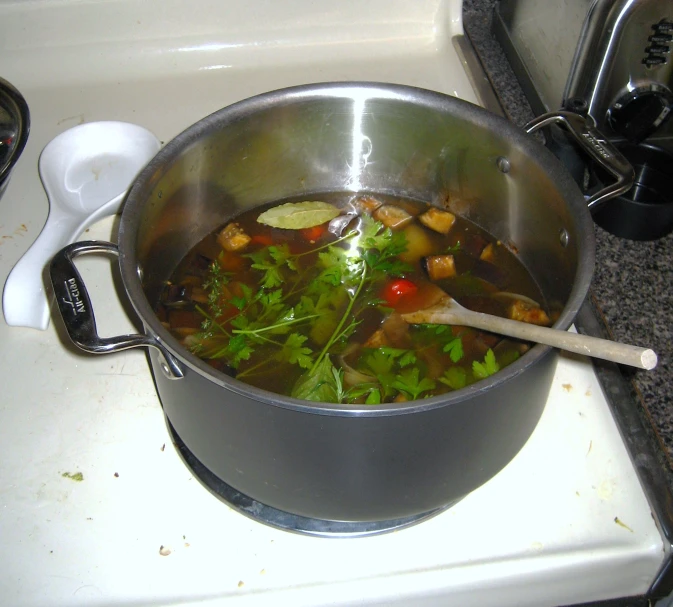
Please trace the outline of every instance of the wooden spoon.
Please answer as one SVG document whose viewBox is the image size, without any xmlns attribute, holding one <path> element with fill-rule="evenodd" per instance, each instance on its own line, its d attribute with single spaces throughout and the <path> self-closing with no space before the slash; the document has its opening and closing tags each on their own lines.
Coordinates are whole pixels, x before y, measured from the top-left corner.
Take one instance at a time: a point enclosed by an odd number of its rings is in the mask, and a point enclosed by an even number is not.
<svg viewBox="0 0 673 607">
<path fill-rule="evenodd" d="M 447 295 L 434 306 L 413 312 L 402 314 L 402 318 L 410 324 L 442 324 L 466 326 L 524 340 L 547 345 L 568 351 L 649 370 L 653 369 L 657 364 L 657 355 L 653 350 L 574 333 L 503 318 L 469 310 Z"/>
</svg>

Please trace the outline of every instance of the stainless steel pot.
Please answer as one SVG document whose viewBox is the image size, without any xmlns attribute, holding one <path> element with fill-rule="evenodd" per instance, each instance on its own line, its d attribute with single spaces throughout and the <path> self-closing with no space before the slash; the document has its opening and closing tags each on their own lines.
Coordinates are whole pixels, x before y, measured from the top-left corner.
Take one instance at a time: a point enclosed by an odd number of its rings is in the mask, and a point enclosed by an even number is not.
<svg viewBox="0 0 673 607">
<path fill-rule="evenodd" d="M 263 504 L 295 515 L 337 521 L 381 521 L 419 515 L 450 505 L 492 477 L 513 458 L 533 432 L 545 405 L 556 363 L 556 352 L 539 345 L 497 375 L 451 394 L 408 403 L 369 407 L 309 403 L 256 389 L 220 373 L 182 347 L 159 322 L 152 309 L 161 285 L 187 251 L 210 231 L 241 211 L 275 199 L 338 190 L 394 193 L 454 208 L 505 242 L 511 242 L 547 297 L 562 310 L 555 327 L 568 328 L 588 292 L 594 265 L 593 224 L 584 198 L 564 168 L 541 144 L 510 123 L 478 107 L 442 94 L 403 86 L 363 83 L 333 83 L 298 87 L 268 93 L 229 106 L 196 123 L 166 145 L 137 178 L 127 196 L 120 223 L 118 245 L 98 242 L 78 243 L 65 248 L 51 263 L 51 276 L 61 314 L 73 341 L 88 352 L 102 353 L 130 347 L 149 346 L 157 390 L 170 425 L 199 462 L 223 482 Z M 118 254 L 124 288 L 145 327 L 145 334 L 99 339 L 87 293 L 71 260 L 79 254 L 99 252 Z M 607 157 L 613 152 L 594 142 L 598 136 L 577 116 L 541 118 L 572 123 L 581 138 L 590 135 L 594 154 Z M 611 188 L 617 193 L 631 184 L 623 182 Z"/>
</svg>

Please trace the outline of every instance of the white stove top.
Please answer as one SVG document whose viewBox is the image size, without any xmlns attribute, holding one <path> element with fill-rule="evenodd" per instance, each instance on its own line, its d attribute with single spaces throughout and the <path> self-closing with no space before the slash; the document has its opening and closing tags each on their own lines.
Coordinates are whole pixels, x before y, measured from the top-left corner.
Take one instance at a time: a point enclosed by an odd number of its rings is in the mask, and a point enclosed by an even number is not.
<svg viewBox="0 0 673 607">
<path fill-rule="evenodd" d="M 375 537 L 352 539 L 318 539 L 276 530 L 243 517 L 215 498 L 191 475 L 172 446 L 144 354 L 136 351 L 94 358 L 75 351 L 56 322 L 45 332 L 0 325 L 0 605 L 83 605 L 414 605 L 544 606 L 569 604 L 646 593 L 665 557 L 665 546 L 589 361 L 562 356 L 543 418 L 523 450 L 501 473 L 451 509 L 414 527 Z M 165 141 L 210 112 L 252 94 L 288 85 L 327 80 L 381 80 L 422 86 L 477 101 L 451 40 L 462 33 L 459 1 L 425 0 L 414 2 L 371 0 L 364 15 L 359 2 L 324 3 L 296 0 L 280 3 L 257 0 L 246 2 L 91 0 L 0 2 L 0 74 L 23 92 L 32 112 L 30 139 L 0 206 L 0 281 L 35 239 L 47 216 L 47 204 L 36 169 L 39 152 L 54 135 L 81 122 L 111 119 L 140 123 Z M 113 281 L 113 261 L 85 257 L 78 264 L 91 294 L 101 333 L 111 335 L 135 330 Z M 82 239 L 113 239 L 115 220 L 107 219 L 92 227 Z"/>
</svg>

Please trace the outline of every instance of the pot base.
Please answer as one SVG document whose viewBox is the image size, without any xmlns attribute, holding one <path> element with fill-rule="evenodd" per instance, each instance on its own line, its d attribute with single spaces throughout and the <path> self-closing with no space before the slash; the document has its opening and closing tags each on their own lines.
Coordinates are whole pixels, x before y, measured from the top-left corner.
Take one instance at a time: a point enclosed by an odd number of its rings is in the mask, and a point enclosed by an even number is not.
<svg viewBox="0 0 673 607">
<path fill-rule="evenodd" d="M 448 509 L 460 500 L 457 500 L 443 507 L 413 516 L 385 521 L 361 522 L 348 522 L 309 518 L 293 514 L 265 505 L 238 491 L 220 479 L 201 463 L 180 438 L 168 419 L 165 419 L 175 448 L 184 462 L 194 475 L 209 491 L 236 511 L 258 522 L 283 530 L 311 536 L 331 538 L 346 538 L 376 535 L 398 530 L 426 520 Z"/>
</svg>

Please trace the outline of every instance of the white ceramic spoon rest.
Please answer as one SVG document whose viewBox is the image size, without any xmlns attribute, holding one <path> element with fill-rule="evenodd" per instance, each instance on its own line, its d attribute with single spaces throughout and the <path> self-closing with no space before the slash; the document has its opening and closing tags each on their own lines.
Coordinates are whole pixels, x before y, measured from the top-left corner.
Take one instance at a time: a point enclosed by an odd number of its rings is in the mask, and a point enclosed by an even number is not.
<svg viewBox="0 0 673 607">
<path fill-rule="evenodd" d="M 160 142 L 150 131 L 138 125 L 115 121 L 101 121 L 80 125 L 64 132 L 51 141 L 42 151 L 39 161 L 39 173 L 49 201 L 49 216 L 38 238 L 10 272 L 3 291 L 3 311 L 7 325 L 28 327 L 44 330 L 49 326 L 49 303 L 43 279 L 44 268 L 53 255 L 63 247 L 75 241 L 85 229 L 103 217 L 117 213 L 128 188 L 138 173 L 160 149 Z"/>
</svg>

